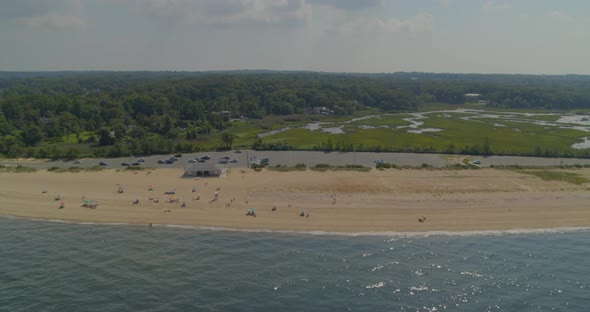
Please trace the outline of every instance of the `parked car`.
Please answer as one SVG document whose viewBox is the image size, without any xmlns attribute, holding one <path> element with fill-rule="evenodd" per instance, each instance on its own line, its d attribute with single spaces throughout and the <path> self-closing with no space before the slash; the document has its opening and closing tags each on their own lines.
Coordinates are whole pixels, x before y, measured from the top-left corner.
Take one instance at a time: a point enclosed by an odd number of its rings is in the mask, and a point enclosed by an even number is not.
<svg viewBox="0 0 590 312">
<path fill-rule="evenodd" d="M 76 160 L 72 163 L 75 164 L 81 164 L 81 161 L 77 160 Z"/>
<path fill-rule="evenodd" d="M 108 163 L 107 163 L 103 161 L 99 162 L 99 165 L 102 166 L 108 166 Z"/>
<path fill-rule="evenodd" d="M 206 160 L 202 158 L 201 159 L 197 159 L 198 162 L 201 163 L 207 162 L 206 161 Z"/>
<path fill-rule="evenodd" d="M 178 154 L 174 155 L 174 157 L 178 158 L 182 157 L 182 154 Z"/>
<path fill-rule="evenodd" d="M 221 164 L 226 164 L 229 162 L 225 159 L 219 159 L 218 163 Z"/>
<path fill-rule="evenodd" d="M 120 164 L 122 165 L 120 166 L 128 166 L 131 164 L 124 162 Z"/>
<path fill-rule="evenodd" d="M 481 164 L 480 160 L 474 160 L 470 162 L 472 163 L 470 164 L 476 164 L 477 165 Z"/>
<path fill-rule="evenodd" d="M 203 160 L 209 160 L 210 158 L 211 157 L 207 155 L 200 158 Z"/>
<path fill-rule="evenodd" d="M 140 163 L 139 162 L 135 162 L 130 165 L 134 166 L 140 166 Z"/>
<path fill-rule="evenodd" d="M 232 163 L 238 163 L 238 160 L 237 159 L 233 159 L 229 162 Z"/>
<path fill-rule="evenodd" d="M 197 161 L 198 160 L 191 159 L 187 162 L 190 163 L 196 163 Z"/>
<path fill-rule="evenodd" d="M 173 160 L 169 159 L 167 160 L 165 160 L 165 164 L 172 164 L 175 162 Z"/>
<path fill-rule="evenodd" d="M 145 162 L 145 159 L 141 158 L 136 161 L 138 162 Z"/>
<path fill-rule="evenodd" d="M 165 164 L 166 162 L 166 160 L 158 160 L 157 163 L 160 164 Z"/>
<path fill-rule="evenodd" d="M 225 156 L 220 159 L 222 159 L 229 160 L 230 158 L 231 157 Z"/>
<path fill-rule="evenodd" d="M 234 153 L 242 153 L 242 151 L 240 150 L 235 150 Z"/>
</svg>

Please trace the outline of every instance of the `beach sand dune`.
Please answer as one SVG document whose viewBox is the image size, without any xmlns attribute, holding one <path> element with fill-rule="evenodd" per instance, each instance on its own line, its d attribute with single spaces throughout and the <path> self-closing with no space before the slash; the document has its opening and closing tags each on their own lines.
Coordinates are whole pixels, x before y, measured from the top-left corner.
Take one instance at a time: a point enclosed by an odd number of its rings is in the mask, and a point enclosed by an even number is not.
<svg viewBox="0 0 590 312">
<path fill-rule="evenodd" d="M 361 232 L 408 231 L 465 231 L 583 227 L 590 226 L 590 196 L 589 185 L 579 185 L 557 181 L 546 181 L 534 176 L 507 170 L 484 169 L 478 170 L 373 170 L 369 172 L 337 171 L 274 172 L 270 171 L 231 170 L 226 178 L 180 179 L 179 169 L 158 169 L 150 171 L 129 172 L 108 170 L 98 172 L 64 173 L 41 172 L 31 173 L 0 173 L 0 214 L 22 217 L 76 221 L 168 224 L 250 229 L 305 231 Z M 82 207 L 85 199 L 99 201 L 96 209 Z M 590 169 L 582 169 L 574 171 L 590 179 Z M 254 209 L 256 217 L 246 215 L 247 209 Z M 174 195 L 163 194 L 171 190 L 175 191 Z M 54 199 L 57 194 L 63 196 L 59 201 Z M 119 186 L 123 187 L 124 193 L 118 193 Z M 58 209 L 62 201 L 65 208 Z M 139 204 L 132 203 L 139 197 Z M 424 217 L 423 223 L 417 220 Z"/>
</svg>

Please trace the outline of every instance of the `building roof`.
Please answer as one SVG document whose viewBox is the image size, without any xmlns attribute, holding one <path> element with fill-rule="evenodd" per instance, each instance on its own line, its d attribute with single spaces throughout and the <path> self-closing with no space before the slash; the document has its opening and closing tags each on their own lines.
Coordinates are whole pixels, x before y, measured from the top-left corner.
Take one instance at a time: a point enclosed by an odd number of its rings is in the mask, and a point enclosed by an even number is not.
<svg viewBox="0 0 590 312">
<path fill-rule="evenodd" d="M 191 164 L 185 167 L 184 170 L 187 171 L 221 171 L 221 167 L 215 164 L 209 163 L 194 163 L 196 164 Z"/>
</svg>

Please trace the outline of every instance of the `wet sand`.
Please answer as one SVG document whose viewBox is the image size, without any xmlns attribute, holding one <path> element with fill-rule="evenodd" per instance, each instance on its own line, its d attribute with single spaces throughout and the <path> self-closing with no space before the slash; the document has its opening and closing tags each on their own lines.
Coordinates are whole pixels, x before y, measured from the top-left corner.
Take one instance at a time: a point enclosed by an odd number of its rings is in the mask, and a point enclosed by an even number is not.
<svg viewBox="0 0 590 312">
<path fill-rule="evenodd" d="M 159 169 L 150 171 L 128 172 L 109 170 L 97 172 L 67 173 L 38 172 L 34 173 L 0 173 L 0 215 L 58 220 L 106 223 L 163 224 L 262 230 L 350 232 L 402 232 L 511 230 L 590 226 L 590 185 L 578 185 L 556 181 L 544 181 L 534 176 L 506 170 L 485 169 L 477 170 L 373 170 L 369 172 L 280 172 L 231 169 L 226 178 L 180 179 L 180 169 Z M 96 209 L 81 207 L 84 198 L 99 201 Z M 163 193 L 174 188 L 179 202 L 168 203 L 169 196 Z M 590 179 L 590 169 L 581 169 L 574 171 Z M 246 216 L 247 209 L 255 209 L 256 217 Z M 117 184 L 124 185 L 124 193 L 117 193 Z M 63 195 L 60 201 L 53 200 L 56 194 Z M 140 198 L 139 205 L 132 204 L 136 197 Z M 148 198 L 160 197 L 158 204 Z M 216 191 L 219 199 L 212 202 Z M 65 208 L 58 209 L 62 201 Z M 180 207 L 184 200 L 187 207 Z M 148 186 L 153 185 L 154 189 L 149 191 Z M 192 193 L 193 185 L 198 189 Z M 425 216 L 424 222 L 417 221 Z"/>
</svg>

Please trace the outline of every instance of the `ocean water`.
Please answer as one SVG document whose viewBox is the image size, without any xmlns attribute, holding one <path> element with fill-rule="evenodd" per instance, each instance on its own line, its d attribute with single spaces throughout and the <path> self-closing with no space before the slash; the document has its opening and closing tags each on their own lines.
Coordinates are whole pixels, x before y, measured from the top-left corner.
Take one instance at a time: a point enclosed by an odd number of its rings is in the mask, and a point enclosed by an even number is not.
<svg viewBox="0 0 590 312">
<path fill-rule="evenodd" d="M 243 232 L 155 226 L 77 224 L 5 218 L 0 218 L 0 311 L 338 311 L 590 311 L 590 232 L 586 230 L 560 232 L 483 235 L 382 235 L 362 236 Z"/>
</svg>

